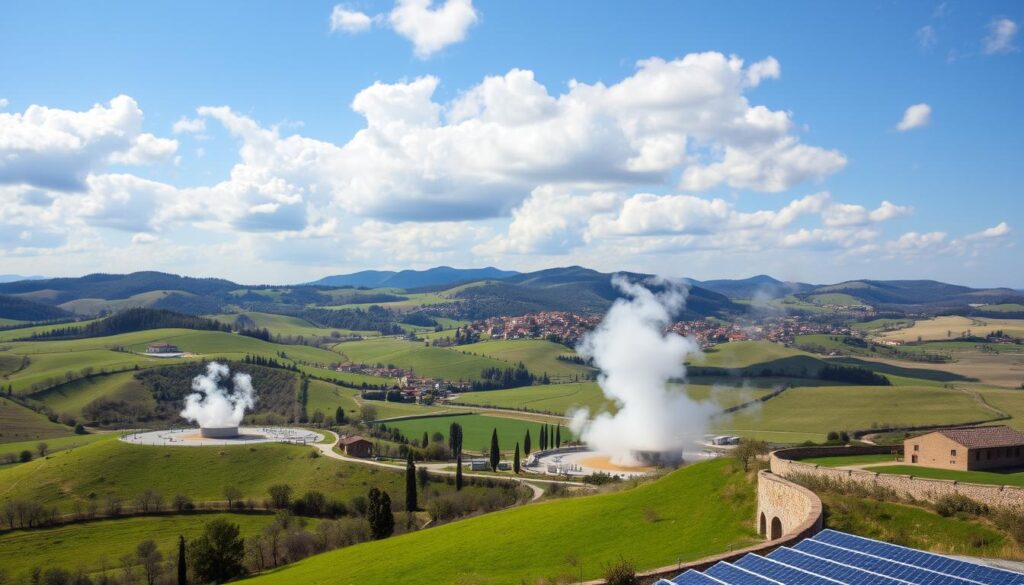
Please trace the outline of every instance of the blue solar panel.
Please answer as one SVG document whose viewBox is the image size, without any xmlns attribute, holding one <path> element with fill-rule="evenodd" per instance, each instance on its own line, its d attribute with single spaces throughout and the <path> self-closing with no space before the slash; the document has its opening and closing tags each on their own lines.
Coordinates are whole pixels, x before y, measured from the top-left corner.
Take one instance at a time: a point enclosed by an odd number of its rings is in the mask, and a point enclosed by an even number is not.
<svg viewBox="0 0 1024 585">
<path fill-rule="evenodd" d="M 775 561 L 753 554 L 748 554 L 736 562 L 737 566 L 779 582 L 789 585 L 832 585 L 837 582 L 815 574 Z"/>
<path fill-rule="evenodd" d="M 714 579 L 704 574 L 691 569 L 678 576 L 670 582 L 662 580 L 658 583 L 673 583 L 676 585 L 721 585 L 721 582 Z"/>
<path fill-rule="evenodd" d="M 929 569 L 942 573 L 959 577 L 988 585 L 1024 585 L 1024 575 L 990 567 L 953 559 L 943 556 L 830 530 L 824 530 L 813 538 L 815 540 L 870 554 L 895 561 Z"/>
<path fill-rule="evenodd" d="M 776 581 L 762 577 L 741 569 L 727 562 L 719 562 L 704 572 L 705 574 L 730 585 L 779 585 Z"/>
<path fill-rule="evenodd" d="M 788 548 L 779 548 L 767 556 L 770 559 L 845 583 L 871 583 L 875 585 L 905 585 L 904 581 L 888 577 L 862 569 L 856 568 L 830 561 Z"/>
<path fill-rule="evenodd" d="M 906 564 L 899 563 L 840 547 L 823 543 L 811 539 L 802 541 L 794 547 L 796 550 L 836 562 L 857 567 L 862 569 L 919 585 L 978 585 L 974 582 Z"/>
</svg>

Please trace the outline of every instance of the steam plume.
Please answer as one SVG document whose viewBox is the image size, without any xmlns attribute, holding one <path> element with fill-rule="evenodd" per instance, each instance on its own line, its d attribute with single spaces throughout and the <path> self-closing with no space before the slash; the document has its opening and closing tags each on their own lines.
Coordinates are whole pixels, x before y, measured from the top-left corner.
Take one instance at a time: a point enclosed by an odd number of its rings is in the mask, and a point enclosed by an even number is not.
<svg viewBox="0 0 1024 585">
<path fill-rule="evenodd" d="M 613 464 L 637 463 L 636 452 L 647 451 L 680 455 L 707 426 L 707 422 L 716 410 L 713 404 L 694 401 L 679 387 L 670 388 L 668 382 L 682 380 L 687 372 L 683 362 L 686 356 L 700 351 L 695 342 L 674 333 L 663 333 L 674 314 L 683 307 L 688 290 L 679 284 L 664 281 L 652 284 L 660 284 L 663 291 L 656 293 L 617 274 L 611 282 L 628 297 L 616 300 L 599 326 L 583 338 L 576 350 L 582 357 L 592 359 L 601 372 L 598 382 L 605 396 L 618 404 L 616 414 L 602 412 L 591 418 L 587 408 L 574 412 L 569 426 L 590 446 L 610 456 Z"/>
<path fill-rule="evenodd" d="M 250 374 L 236 373 L 232 379 L 235 392 L 231 393 L 225 388 L 220 386 L 221 381 L 227 381 L 230 373 L 228 366 L 217 362 L 212 362 L 207 365 L 206 373 L 193 377 L 192 386 L 193 393 L 185 397 L 185 407 L 180 414 L 183 418 L 199 424 L 202 428 L 232 427 L 237 426 L 242 422 L 246 408 L 254 407 L 255 397 Z"/>
</svg>

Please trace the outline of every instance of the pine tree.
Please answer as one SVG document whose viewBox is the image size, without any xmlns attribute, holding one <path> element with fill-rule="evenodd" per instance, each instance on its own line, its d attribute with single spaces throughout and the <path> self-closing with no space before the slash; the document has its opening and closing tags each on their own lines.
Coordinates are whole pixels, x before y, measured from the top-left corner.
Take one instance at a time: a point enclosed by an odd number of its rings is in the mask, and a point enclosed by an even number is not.
<svg viewBox="0 0 1024 585">
<path fill-rule="evenodd" d="M 560 430 L 560 424 L 556 426 L 555 444 L 556 448 L 560 447 L 561 443 Z"/>
<path fill-rule="evenodd" d="M 462 460 L 461 453 L 458 453 L 456 459 L 456 490 L 461 491 L 463 484 L 463 473 Z"/>
<path fill-rule="evenodd" d="M 513 463 L 513 468 L 515 473 L 518 474 L 520 473 L 520 452 L 519 443 L 517 442 L 515 446 L 514 456 Z"/>
<path fill-rule="evenodd" d="M 413 458 L 412 450 L 409 450 L 407 458 L 406 473 L 406 512 L 414 512 L 418 509 L 417 494 L 417 488 L 416 467 Z"/>
<path fill-rule="evenodd" d="M 179 536 L 178 556 L 177 567 L 177 585 L 187 585 L 187 573 L 186 548 L 184 536 Z"/>
<path fill-rule="evenodd" d="M 527 429 L 524 440 L 524 454 L 529 456 L 531 449 L 531 438 L 530 434 L 529 429 Z"/>
<path fill-rule="evenodd" d="M 492 433 L 490 448 L 490 466 L 493 471 L 497 471 L 497 468 L 500 461 L 500 452 L 496 427 Z"/>
</svg>

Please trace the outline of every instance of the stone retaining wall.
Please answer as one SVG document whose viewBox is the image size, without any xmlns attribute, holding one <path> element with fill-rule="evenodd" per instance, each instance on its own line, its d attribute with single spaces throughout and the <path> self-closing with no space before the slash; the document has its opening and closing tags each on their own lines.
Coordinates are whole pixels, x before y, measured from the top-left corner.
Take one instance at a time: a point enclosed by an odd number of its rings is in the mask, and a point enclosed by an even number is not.
<svg viewBox="0 0 1024 585">
<path fill-rule="evenodd" d="M 770 454 L 770 470 L 778 476 L 791 478 L 804 475 L 830 479 L 834 481 L 856 483 L 870 487 L 877 487 L 892 490 L 903 497 L 932 502 L 944 496 L 958 494 L 995 508 L 1024 509 L 1024 488 L 1017 487 L 970 483 L 948 480 L 920 478 L 909 475 L 883 474 L 867 470 L 830 468 L 798 461 L 799 458 L 895 452 L 891 447 L 826 447 L 822 448 L 795 448 L 776 451 Z"/>
</svg>

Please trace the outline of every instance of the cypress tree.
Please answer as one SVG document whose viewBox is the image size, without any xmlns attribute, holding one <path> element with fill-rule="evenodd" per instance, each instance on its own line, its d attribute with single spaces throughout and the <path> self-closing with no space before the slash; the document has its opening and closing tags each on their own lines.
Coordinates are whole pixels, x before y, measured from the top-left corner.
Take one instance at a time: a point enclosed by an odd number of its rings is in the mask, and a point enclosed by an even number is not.
<svg viewBox="0 0 1024 585">
<path fill-rule="evenodd" d="M 184 536 L 179 536 L 178 556 L 177 567 L 177 585 L 187 585 L 186 547 Z"/>
<path fill-rule="evenodd" d="M 409 450 L 407 458 L 406 475 L 406 512 L 414 512 L 418 509 L 417 494 L 417 490 L 416 467 L 413 458 L 412 450 Z"/>
<path fill-rule="evenodd" d="M 368 495 L 368 500 L 367 519 L 370 525 L 372 538 L 376 540 L 389 537 L 393 533 L 394 527 L 394 518 L 391 509 L 391 502 L 390 497 L 387 493 L 376 488 L 371 488 Z"/>
<path fill-rule="evenodd" d="M 428 434 L 425 430 L 422 437 L 421 447 L 425 448 L 428 446 L 429 442 Z"/>
<path fill-rule="evenodd" d="M 529 429 L 527 429 L 524 440 L 524 454 L 529 455 L 531 448 L 531 438 L 530 434 Z"/>
<path fill-rule="evenodd" d="M 335 421 L 337 425 L 341 425 L 345 423 L 345 416 L 343 407 L 339 406 L 336 410 L 335 417 Z"/>
<path fill-rule="evenodd" d="M 515 473 L 518 474 L 520 473 L 520 452 L 519 443 L 517 442 L 515 446 L 514 456 L 513 463 L 513 468 Z"/>
<path fill-rule="evenodd" d="M 539 432 L 539 440 L 540 450 L 546 450 L 545 431 L 546 426 L 542 425 Z"/>
<path fill-rule="evenodd" d="M 561 442 L 560 433 L 560 423 L 556 428 L 555 442 L 556 448 L 560 446 Z"/>
<path fill-rule="evenodd" d="M 492 433 L 490 449 L 490 466 L 493 471 L 497 471 L 497 468 L 500 461 L 500 452 L 496 427 Z"/>
<path fill-rule="evenodd" d="M 462 460 L 461 453 L 458 453 L 456 459 L 456 463 L 457 467 L 456 472 L 456 487 L 457 491 L 461 491 L 463 484 L 463 477 Z"/>
</svg>

